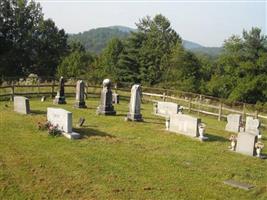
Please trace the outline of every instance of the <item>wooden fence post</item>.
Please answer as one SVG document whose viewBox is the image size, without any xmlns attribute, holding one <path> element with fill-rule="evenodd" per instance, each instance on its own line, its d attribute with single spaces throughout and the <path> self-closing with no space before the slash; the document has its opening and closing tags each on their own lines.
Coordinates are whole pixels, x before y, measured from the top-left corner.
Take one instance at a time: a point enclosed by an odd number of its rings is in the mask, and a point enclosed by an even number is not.
<svg viewBox="0 0 267 200">
<path fill-rule="evenodd" d="M 163 94 L 163 101 L 165 101 L 166 97 L 165 91 Z"/>
<path fill-rule="evenodd" d="M 255 118 L 258 119 L 258 113 L 259 113 L 257 109 L 255 112 Z"/>
<path fill-rule="evenodd" d="M 14 101 L 15 91 L 15 86 L 13 81 L 12 80 L 12 84 L 11 88 L 12 92 L 11 97 L 11 101 Z"/>
<path fill-rule="evenodd" d="M 52 80 L 51 93 L 51 98 L 53 98 L 54 90 L 55 81 L 53 80 Z"/>
<path fill-rule="evenodd" d="M 200 114 L 200 109 L 202 97 L 202 95 L 199 95 L 198 106 L 198 117 Z"/>
<path fill-rule="evenodd" d="M 189 100 L 189 104 L 188 108 L 189 106 L 189 111 L 188 111 L 190 114 L 191 110 L 191 104 L 192 98 L 190 96 Z"/>
<path fill-rule="evenodd" d="M 243 103 L 243 122 L 245 120 L 246 116 L 246 109 L 245 111 L 246 107 L 246 105 L 247 104 Z"/>
<path fill-rule="evenodd" d="M 221 121 L 222 111 L 222 102 L 220 100 L 219 108 L 218 117 L 218 121 Z"/>
<path fill-rule="evenodd" d="M 38 79 L 37 83 L 38 95 L 39 97 L 40 95 L 40 80 Z"/>
</svg>

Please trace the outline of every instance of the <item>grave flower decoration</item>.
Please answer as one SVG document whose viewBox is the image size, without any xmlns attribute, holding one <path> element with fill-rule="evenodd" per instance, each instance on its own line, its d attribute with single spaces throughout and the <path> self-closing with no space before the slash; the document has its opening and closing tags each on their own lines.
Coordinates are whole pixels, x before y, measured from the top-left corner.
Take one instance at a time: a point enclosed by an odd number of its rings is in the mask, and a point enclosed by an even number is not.
<svg viewBox="0 0 267 200">
<path fill-rule="evenodd" d="M 204 135 L 206 124 L 202 123 L 200 123 L 198 127 L 199 133 L 200 136 L 198 137 L 203 138 L 204 136 Z"/>
<path fill-rule="evenodd" d="M 258 141 L 255 145 L 257 156 L 257 157 L 261 157 L 261 151 L 264 147 L 264 144 L 260 141 Z"/>
<path fill-rule="evenodd" d="M 236 135 L 231 135 L 229 138 L 229 139 L 231 142 L 231 146 L 229 148 L 233 151 L 235 151 L 237 140 L 237 139 Z"/>
</svg>

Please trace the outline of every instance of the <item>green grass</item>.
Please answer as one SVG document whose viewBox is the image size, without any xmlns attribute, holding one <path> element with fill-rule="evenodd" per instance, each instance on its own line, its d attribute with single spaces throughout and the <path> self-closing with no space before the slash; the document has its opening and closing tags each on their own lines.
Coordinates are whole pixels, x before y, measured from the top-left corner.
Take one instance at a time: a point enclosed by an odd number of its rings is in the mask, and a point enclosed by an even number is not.
<svg viewBox="0 0 267 200">
<path fill-rule="evenodd" d="M 228 151 L 229 142 L 227 138 L 231 133 L 224 131 L 225 122 L 219 122 L 214 118 L 200 116 L 208 127 L 207 132 L 211 141 L 203 142 L 181 135 L 173 134 L 165 131 L 165 122 L 163 118 L 152 115 L 152 104 L 143 104 L 142 113 L 145 121 L 138 123 L 123 121 L 128 109 L 126 101 L 122 101 L 120 105 L 115 105 L 117 116 L 99 116 L 95 115 L 98 99 L 91 98 L 87 100 L 88 109 L 73 109 L 74 99 L 67 98 L 67 105 L 59 106 L 73 112 L 73 127 L 81 116 L 86 118 L 85 126 L 81 128 L 74 128 L 75 131 L 83 134 L 83 139 L 77 140 L 69 140 L 64 137 L 49 137 L 46 132 L 37 131 L 37 122 L 46 120 L 46 107 L 53 106 L 51 98 L 44 102 L 34 99 L 30 100 L 32 114 L 25 116 L 13 112 L 13 106 L 8 102 L 0 102 L 1 117 L 0 132 L 0 199 L 169 199 L 267 199 L 267 161 Z M 231 179 L 255 185 L 254 189 L 246 191 L 230 187 L 222 183 L 227 179 Z M 267 154 L 266 147 L 263 153 Z"/>
</svg>

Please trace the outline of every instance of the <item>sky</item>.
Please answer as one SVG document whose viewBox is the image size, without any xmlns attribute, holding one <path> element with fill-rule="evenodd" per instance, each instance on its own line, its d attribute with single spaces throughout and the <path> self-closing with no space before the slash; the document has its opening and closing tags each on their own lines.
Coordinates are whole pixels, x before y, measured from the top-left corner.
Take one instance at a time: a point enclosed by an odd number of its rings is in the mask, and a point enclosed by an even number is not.
<svg viewBox="0 0 267 200">
<path fill-rule="evenodd" d="M 157 14 L 162 14 L 170 20 L 172 28 L 184 39 L 198 43 L 205 46 L 221 46 L 225 39 L 229 38 L 232 34 L 241 35 L 243 30 L 249 30 L 253 27 L 260 27 L 265 35 L 267 30 L 267 0 L 263 1 L 223 1 L 219 0 L 215 1 L 208 0 L 204 1 L 190 1 L 168 0 L 164 1 L 160 0 L 130 0 L 126 1 L 118 0 L 114 1 L 108 0 L 37 0 L 41 5 L 45 18 L 52 18 L 59 28 L 64 28 L 67 33 L 76 33 L 86 31 L 94 28 L 118 25 L 127 26 L 132 28 L 136 28 L 135 24 L 142 18 L 146 16 L 154 16 Z"/>
</svg>

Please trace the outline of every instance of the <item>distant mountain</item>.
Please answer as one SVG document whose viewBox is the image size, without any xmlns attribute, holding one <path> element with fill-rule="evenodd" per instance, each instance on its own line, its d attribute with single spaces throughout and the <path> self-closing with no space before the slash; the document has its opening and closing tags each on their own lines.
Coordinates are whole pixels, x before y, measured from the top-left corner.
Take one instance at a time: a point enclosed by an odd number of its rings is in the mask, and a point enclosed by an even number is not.
<svg viewBox="0 0 267 200">
<path fill-rule="evenodd" d="M 105 27 L 93 29 L 81 33 L 75 34 L 69 34 L 69 42 L 72 41 L 78 41 L 82 43 L 85 47 L 85 49 L 92 52 L 99 53 L 105 48 L 109 40 L 116 37 L 117 38 L 123 39 L 129 36 L 130 32 L 133 32 L 137 30 L 129 27 L 121 26 L 111 26 L 109 27 Z M 221 52 L 221 48 L 219 47 L 206 47 L 194 42 L 183 40 L 183 45 L 186 49 L 196 53 L 205 54 L 207 54 L 211 56 L 216 56 Z"/>
</svg>

